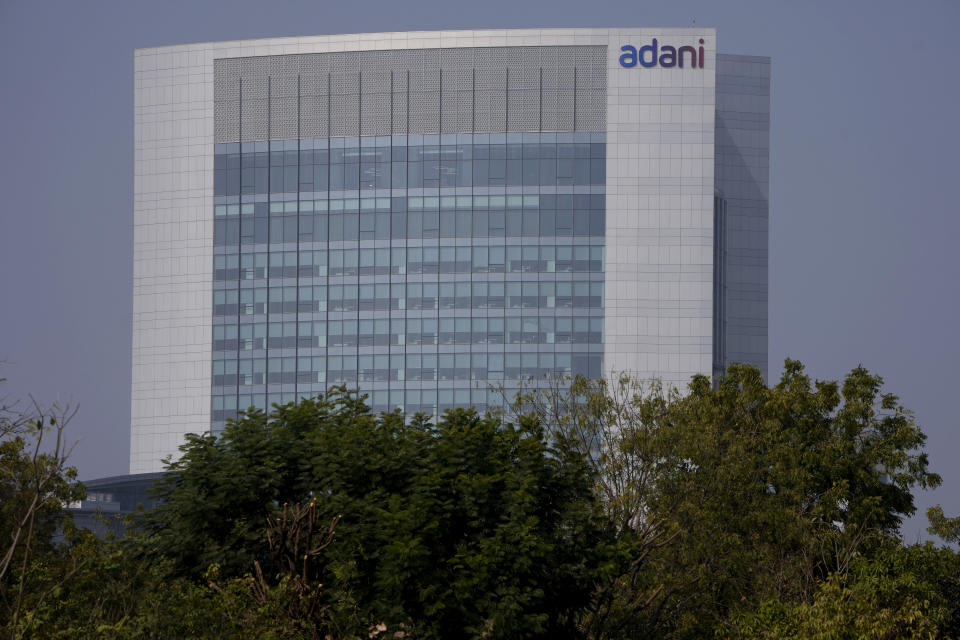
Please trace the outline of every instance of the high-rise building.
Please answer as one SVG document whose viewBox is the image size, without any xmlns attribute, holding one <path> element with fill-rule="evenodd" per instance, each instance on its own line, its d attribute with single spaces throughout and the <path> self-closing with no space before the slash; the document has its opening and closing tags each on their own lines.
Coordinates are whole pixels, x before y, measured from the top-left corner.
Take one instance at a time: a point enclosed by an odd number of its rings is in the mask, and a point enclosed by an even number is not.
<svg viewBox="0 0 960 640">
<path fill-rule="evenodd" d="M 208 43 L 141 49 L 135 56 L 134 310 L 130 471 L 156 472 L 190 432 L 216 431 L 240 409 L 289 402 L 339 383 L 365 391 L 374 409 L 437 412 L 451 406 L 488 405 L 490 384 L 510 388 L 554 374 L 602 375 L 622 371 L 681 387 L 695 374 L 715 374 L 736 360 L 767 368 L 767 256 L 770 63 L 767 58 L 719 55 L 714 29 L 560 29 L 386 33 Z"/>
</svg>

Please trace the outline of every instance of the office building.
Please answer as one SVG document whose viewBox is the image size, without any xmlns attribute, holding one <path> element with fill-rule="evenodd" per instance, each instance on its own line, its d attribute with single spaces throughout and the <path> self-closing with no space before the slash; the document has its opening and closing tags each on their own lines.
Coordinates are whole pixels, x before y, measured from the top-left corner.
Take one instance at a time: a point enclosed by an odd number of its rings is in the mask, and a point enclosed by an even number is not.
<svg viewBox="0 0 960 640">
<path fill-rule="evenodd" d="M 733 361 L 767 367 L 767 263 L 770 62 L 767 58 L 717 54 L 717 32 L 706 28 L 414 32 L 270 39 L 140 49 L 135 57 L 134 311 L 130 473 L 157 472 L 190 432 L 218 431 L 237 410 L 293 401 L 340 384 L 363 389 L 374 409 L 437 412 L 453 406 L 488 406 L 492 384 L 510 389 L 554 375 L 624 372 L 683 388 L 693 374 L 715 375 Z"/>
</svg>

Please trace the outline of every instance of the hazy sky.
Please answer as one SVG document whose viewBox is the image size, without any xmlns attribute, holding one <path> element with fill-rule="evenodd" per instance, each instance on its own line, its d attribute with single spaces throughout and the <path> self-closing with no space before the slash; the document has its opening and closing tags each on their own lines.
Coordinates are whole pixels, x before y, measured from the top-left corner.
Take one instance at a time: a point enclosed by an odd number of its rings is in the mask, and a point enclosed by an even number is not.
<svg viewBox="0 0 960 640">
<path fill-rule="evenodd" d="M 960 347 L 960 219 L 960 84 L 956 50 L 960 4 L 952 0 L 905 2 L 772 2 L 510 1 L 223 2 L 15 2 L 0 0 L 0 323 L 1 395 L 33 394 L 41 401 L 73 397 L 81 409 L 70 430 L 81 440 L 72 458 L 83 480 L 128 472 L 132 284 L 133 52 L 139 47 L 263 37 L 386 31 L 522 27 L 716 26 L 720 52 L 771 56 L 773 63 L 770 254 L 770 375 L 779 377 L 784 357 L 800 359 L 815 377 L 836 379 L 860 363 L 885 377 L 887 390 L 898 394 L 926 431 L 933 470 L 944 475 L 943 488 L 917 496 L 920 509 L 939 501 L 950 513 L 960 512 L 960 434 L 957 412 Z M 913 518 L 903 530 L 910 541 L 923 530 L 923 518 Z"/>
</svg>

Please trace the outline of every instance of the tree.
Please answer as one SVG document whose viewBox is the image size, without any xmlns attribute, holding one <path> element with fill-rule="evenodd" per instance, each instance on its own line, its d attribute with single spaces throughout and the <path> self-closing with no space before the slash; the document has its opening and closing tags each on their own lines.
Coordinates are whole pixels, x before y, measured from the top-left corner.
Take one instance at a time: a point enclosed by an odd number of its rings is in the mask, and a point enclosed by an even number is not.
<svg viewBox="0 0 960 640">
<path fill-rule="evenodd" d="M 597 590 L 585 625 L 595 637 L 703 637 L 725 627 L 738 611 L 749 610 L 764 601 L 811 602 L 818 585 L 831 574 L 844 575 L 853 559 L 895 536 L 902 517 L 914 513 L 912 488 L 937 486 L 940 477 L 929 472 L 923 433 L 893 395 L 881 393 L 882 380 L 858 366 L 841 382 L 811 382 L 798 362 L 788 360 L 779 384 L 767 388 L 758 369 L 736 364 L 714 386 L 706 377 L 694 377 L 686 397 L 664 394 L 657 385 L 643 386 L 625 376 L 611 383 L 578 380 L 566 388 L 522 397 L 517 409 L 534 411 L 558 440 L 569 443 L 595 465 L 598 497 L 617 533 L 616 552 L 607 566 L 607 582 Z"/>
<path fill-rule="evenodd" d="M 698 636 L 705 624 L 718 625 L 733 612 L 772 597 L 789 601 L 809 601 L 818 582 L 831 573 L 845 573 L 852 559 L 883 539 L 895 536 L 902 518 L 915 512 L 911 488 L 936 486 L 941 478 L 927 471 L 927 457 L 920 450 L 926 438 L 894 395 L 880 393 L 882 380 L 858 366 L 842 382 L 811 382 L 798 362 L 788 361 L 779 384 L 767 388 L 756 368 L 734 365 L 714 389 L 705 378 L 693 379 L 690 395 L 674 404 L 663 434 L 674 457 L 658 480 L 658 491 L 651 504 L 651 512 L 669 514 L 681 531 L 676 552 L 658 558 L 657 571 L 682 577 L 669 587 L 674 602 L 691 602 L 675 620 L 676 627 Z"/>
<path fill-rule="evenodd" d="M 672 453 L 664 448 L 662 422 L 679 396 L 676 392 L 665 393 L 663 387 L 655 381 L 645 383 L 624 374 L 609 380 L 578 377 L 570 379 L 555 378 L 540 387 L 526 390 L 506 405 L 508 414 L 513 420 L 525 416 L 534 418 L 549 431 L 553 440 L 583 456 L 593 470 L 595 495 L 606 517 L 609 535 L 602 567 L 592 596 L 580 619 L 581 629 L 591 638 L 619 638 L 642 625 L 641 620 L 664 598 L 664 583 L 650 577 L 648 565 L 656 552 L 672 544 L 681 531 L 662 514 L 655 515 L 649 510 L 664 463 Z"/>
<path fill-rule="evenodd" d="M 31 598 L 45 598 L 68 578 L 69 574 L 35 570 L 58 555 L 52 539 L 57 527 L 69 527 L 70 519 L 63 509 L 65 503 L 83 498 L 84 489 L 76 480 L 76 470 L 66 464 L 73 446 L 65 439 L 65 429 L 77 410 L 68 406 L 43 407 L 31 398 L 31 404 L 26 408 L 4 402 L 0 408 L 0 629 L 9 629 L 12 638 L 23 637 L 29 630 L 29 622 L 24 622 L 21 615 L 27 600 Z"/>
<path fill-rule="evenodd" d="M 224 577 L 216 565 L 209 568 L 202 581 L 170 577 L 165 562 L 148 559 L 141 551 L 145 542 L 142 533 L 129 529 L 126 539 L 99 539 L 89 531 L 75 531 L 61 558 L 36 569 L 54 574 L 70 567 L 69 579 L 62 581 L 48 598 L 27 598 L 24 608 L 24 620 L 29 619 L 29 637 L 81 640 L 94 637 L 124 639 L 191 638 L 215 640 L 239 638 L 311 639 L 348 638 L 331 628 L 319 585 L 305 570 L 290 567 L 276 576 L 265 576 L 255 564 L 247 574 L 237 577 Z M 332 540 L 333 526 L 316 526 L 315 511 L 309 505 L 286 510 L 288 517 L 264 525 L 271 537 L 270 552 L 285 560 L 293 555 L 310 557 Z"/>
<path fill-rule="evenodd" d="M 222 436 L 191 436 L 160 487 L 161 506 L 144 518 L 153 557 L 170 559 L 174 575 L 193 577 L 215 563 L 223 577 L 243 576 L 256 562 L 268 577 L 282 571 L 284 564 L 270 554 L 264 522 L 282 516 L 283 505 L 312 504 L 324 518 L 339 517 L 333 542 L 311 558 L 312 572 L 324 585 L 324 600 L 334 625 L 344 634 L 368 634 L 382 623 L 385 633 L 407 633 L 414 637 L 577 637 L 576 613 L 590 597 L 604 533 L 592 493 L 591 471 L 580 455 L 548 440 L 536 421 L 525 417 L 511 424 L 467 410 L 448 411 L 435 425 L 420 415 L 407 421 L 398 413 L 375 416 L 356 395 L 334 389 L 323 397 L 277 408 L 269 416 L 256 410 L 228 424 Z"/>
<path fill-rule="evenodd" d="M 930 525 L 928 528 L 928 532 L 941 538 L 948 543 L 960 543 L 960 517 L 947 517 L 940 505 L 936 505 L 927 509 L 927 515 Z"/>
<path fill-rule="evenodd" d="M 894 396 L 881 392 L 882 380 L 858 366 L 841 382 L 810 381 L 799 362 L 787 361 L 780 383 L 768 388 L 755 368 L 737 365 L 715 383 L 695 377 L 686 396 L 631 379 L 555 381 L 553 388 L 521 394 L 511 412 L 484 418 L 469 410 L 449 411 L 435 424 L 423 416 L 373 415 L 358 395 L 336 388 L 319 398 L 240 417 L 217 436 L 191 436 L 158 489 L 163 505 L 140 518 L 141 529 L 124 541 L 105 541 L 67 528 L 68 545 L 43 547 L 37 537 L 28 560 L 8 564 L 24 586 L 13 634 L 58 638 L 112 637 L 435 638 L 749 638 L 960 637 L 960 558 L 950 547 L 903 546 L 896 533 L 900 520 L 915 510 L 911 490 L 941 482 L 928 468 L 923 433 Z M 952 541 L 957 520 L 932 509 L 931 530 Z M 26 455 L 7 457 L 7 467 L 31 478 Z M 50 500 L 54 521 L 61 502 Z"/>
<path fill-rule="evenodd" d="M 818 585 L 811 602 L 789 603 L 771 600 L 739 616 L 734 627 L 725 637 L 758 640 L 875 638 L 881 640 L 944 638 L 960 638 L 960 556 L 947 549 L 936 549 L 931 544 L 903 547 L 898 541 L 890 540 L 882 544 L 871 557 L 859 556 L 853 560 L 848 571 L 833 573 Z"/>
</svg>

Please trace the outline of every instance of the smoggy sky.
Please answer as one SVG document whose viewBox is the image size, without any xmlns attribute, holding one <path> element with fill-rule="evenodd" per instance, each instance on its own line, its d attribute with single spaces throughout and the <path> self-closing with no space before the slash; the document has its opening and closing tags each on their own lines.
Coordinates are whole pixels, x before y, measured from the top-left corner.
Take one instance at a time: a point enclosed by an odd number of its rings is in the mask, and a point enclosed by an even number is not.
<svg viewBox="0 0 960 640">
<path fill-rule="evenodd" d="M 72 457 L 83 480 L 128 472 L 132 309 L 133 51 L 139 47 L 264 37 L 411 30 L 558 27 L 716 27 L 720 52 L 772 56 L 770 270 L 770 374 L 778 378 L 785 356 L 801 360 L 814 377 L 836 379 L 860 363 L 884 377 L 888 391 L 898 394 L 927 433 L 932 469 L 943 475 L 944 487 L 918 496 L 920 511 L 937 501 L 955 516 L 960 510 L 960 436 L 957 414 L 960 349 L 960 206 L 960 77 L 956 55 L 960 5 L 952 0 L 911 2 L 694 2 L 487 0 L 480 2 L 397 1 L 333 2 L 196 1 L 0 2 L 0 354 L 4 396 L 34 395 L 43 402 L 72 397 L 81 407 L 69 430 L 80 441 Z M 906 540 L 916 541 L 926 523 L 918 516 L 904 526 Z"/>
</svg>

